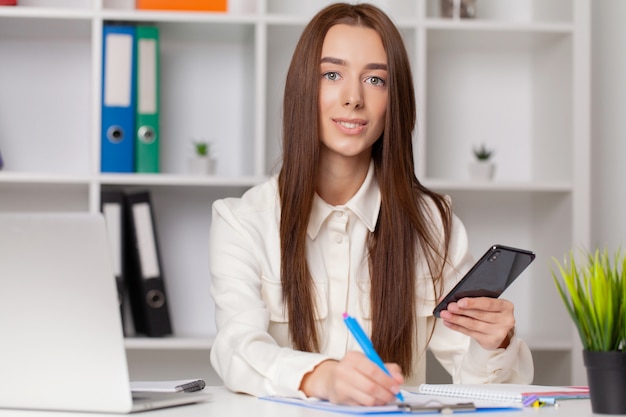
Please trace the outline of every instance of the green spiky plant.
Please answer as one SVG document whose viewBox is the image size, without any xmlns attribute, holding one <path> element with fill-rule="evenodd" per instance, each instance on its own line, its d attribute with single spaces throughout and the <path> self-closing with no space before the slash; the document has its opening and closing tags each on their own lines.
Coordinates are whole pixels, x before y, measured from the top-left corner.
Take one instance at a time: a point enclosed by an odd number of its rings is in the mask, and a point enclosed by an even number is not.
<svg viewBox="0 0 626 417">
<path fill-rule="evenodd" d="M 474 147 L 473 150 L 475 157 L 480 161 L 488 161 L 492 156 L 494 152 L 492 149 L 487 148 L 487 146 L 483 143 L 478 147 Z"/>
<path fill-rule="evenodd" d="M 196 155 L 201 156 L 208 156 L 210 151 L 210 143 L 205 141 L 194 141 L 194 146 L 196 154 Z"/>
<path fill-rule="evenodd" d="M 606 249 L 602 251 L 588 252 L 583 253 L 587 263 L 577 265 L 572 251 L 561 265 L 557 259 L 553 259 L 558 268 L 560 279 L 553 270 L 552 274 L 555 284 L 569 314 L 576 326 L 584 349 L 590 351 L 626 351 L 626 256 L 622 251 L 618 251 L 611 257 Z"/>
</svg>

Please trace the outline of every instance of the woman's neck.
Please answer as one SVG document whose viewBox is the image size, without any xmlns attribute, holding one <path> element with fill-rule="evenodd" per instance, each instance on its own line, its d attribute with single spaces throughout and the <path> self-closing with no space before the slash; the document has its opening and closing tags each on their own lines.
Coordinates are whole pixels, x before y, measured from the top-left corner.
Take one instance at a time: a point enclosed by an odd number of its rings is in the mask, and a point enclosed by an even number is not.
<svg viewBox="0 0 626 417">
<path fill-rule="evenodd" d="M 346 204 L 356 193 L 360 188 L 364 181 L 368 172 L 370 161 L 369 155 L 367 158 L 360 157 L 350 158 L 337 158 L 331 161 L 327 158 L 321 158 L 316 183 L 316 190 L 319 196 L 327 203 L 334 206 Z"/>
</svg>

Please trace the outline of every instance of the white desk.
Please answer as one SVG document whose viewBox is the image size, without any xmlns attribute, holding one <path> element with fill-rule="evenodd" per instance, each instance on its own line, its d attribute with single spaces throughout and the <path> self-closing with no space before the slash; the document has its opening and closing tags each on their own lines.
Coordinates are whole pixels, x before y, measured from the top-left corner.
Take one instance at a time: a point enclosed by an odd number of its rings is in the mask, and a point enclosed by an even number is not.
<svg viewBox="0 0 626 417">
<path fill-rule="evenodd" d="M 207 387 L 207 390 L 213 393 L 213 399 L 208 402 L 165 409 L 132 414 L 138 417 L 300 417 L 349 416 L 349 414 L 339 414 L 262 400 L 247 395 L 235 394 L 222 387 Z M 567 400 L 560 403 L 557 407 L 527 408 L 521 411 L 480 413 L 489 417 L 590 417 L 594 415 L 591 411 L 590 402 L 586 400 Z M 35 411 L 21 411 L 0 409 L 0 417 L 79 417 L 118 416 L 121 414 L 99 414 L 67 412 Z M 455 414 L 467 416 L 471 414 Z"/>
</svg>

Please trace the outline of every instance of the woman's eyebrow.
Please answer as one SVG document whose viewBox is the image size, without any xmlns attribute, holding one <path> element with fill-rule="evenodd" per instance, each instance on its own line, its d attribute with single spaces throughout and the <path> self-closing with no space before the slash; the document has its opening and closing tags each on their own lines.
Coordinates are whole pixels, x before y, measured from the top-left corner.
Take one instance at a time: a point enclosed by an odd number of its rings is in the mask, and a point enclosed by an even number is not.
<svg viewBox="0 0 626 417">
<path fill-rule="evenodd" d="M 347 62 L 343 59 L 331 57 L 322 57 L 320 63 L 329 63 L 338 65 L 342 66 L 346 66 Z M 388 67 L 387 64 L 381 63 L 371 63 L 366 65 L 365 69 L 376 70 L 383 70 L 387 71 Z"/>
<path fill-rule="evenodd" d="M 328 57 L 322 57 L 320 63 L 329 63 L 344 66 L 346 65 L 346 61 L 342 59 L 338 58 Z"/>
<path fill-rule="evenodd" d="M 378 70 L 383 70 L 387 71 L 388 69 L 388 68 L 387 64 L 381 63 L 371 63 L 366 66 L 367 69 Z"/>
</svg>

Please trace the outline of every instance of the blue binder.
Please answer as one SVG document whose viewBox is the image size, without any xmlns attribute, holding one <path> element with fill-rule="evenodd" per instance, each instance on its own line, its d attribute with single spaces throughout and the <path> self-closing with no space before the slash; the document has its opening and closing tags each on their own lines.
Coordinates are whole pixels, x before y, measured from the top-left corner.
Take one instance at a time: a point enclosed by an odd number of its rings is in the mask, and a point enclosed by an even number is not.
<svg viewBox="0 0 626 417">
<path fill-rule="evenodd" d="M 135 84 L 135 26 L 104 24 L 103 29 L 102 89 L 101 152 L 101 172 L 134 172 L 134 140 L 136 91 Z"/>
</svg>

